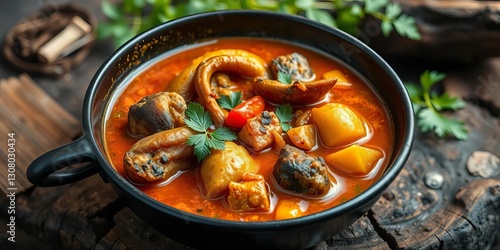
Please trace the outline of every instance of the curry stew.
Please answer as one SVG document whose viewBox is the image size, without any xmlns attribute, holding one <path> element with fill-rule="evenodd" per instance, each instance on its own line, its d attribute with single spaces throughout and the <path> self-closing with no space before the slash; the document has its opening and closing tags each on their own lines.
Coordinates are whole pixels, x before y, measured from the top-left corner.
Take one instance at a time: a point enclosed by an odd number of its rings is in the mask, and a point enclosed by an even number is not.
<svg viewBox="0 0 500 250">
<path fill-rule="evenodd" d="M 241 38 L 224 38 L 179 49 L 156 61 L 133 76 L 109 108 L 105 129 L 105 139 L 107 154 L 117 171 L 149 196 L 172 207 L 199 215 L 227 220 L 248 221 L 264 221 L 294 218 L 322 211 L 347 201 L 370 187 L 383 173 L 390 157 L 393 138 L 393 126 L 384 103 L 370 87 L 354 72 L 336 60 L 308 48 L 269 39 Z"/>
</svg>

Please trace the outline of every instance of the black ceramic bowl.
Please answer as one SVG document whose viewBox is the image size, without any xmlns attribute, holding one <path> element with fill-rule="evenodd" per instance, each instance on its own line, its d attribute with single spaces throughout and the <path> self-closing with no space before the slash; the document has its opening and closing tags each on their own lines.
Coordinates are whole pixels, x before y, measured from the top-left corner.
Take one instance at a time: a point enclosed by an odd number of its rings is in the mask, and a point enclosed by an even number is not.
<svg viewBox="0 0 500 250">
<path fill-rule="evenodd" d="M 41 186 L 52 186 L 75 182 L 98 172 L 105 181 L 109 182 L 135 213 L 152 226 L 171 238 L 188 245 L 196 247 L 208 247 L 240 249 L 245 248 L 260 249 L 264 248 L 299 249 L 313 246 L 344 230 L 370 209 L 402 169 L 408 157 L 412 145 L 414 122 L 410 99 L 402 83 L 396 74 L 385 61 L 367 46 L 346 33 L 301 17 L 269 12 L 245 11 L 225 11 L 193 15 L 168 22 L 135 37 L 120 48 L 103 64 L 90 83 L 83 105 L 83 136 L 74 142 L 41 155 L 28 168 L 27 176 L 33 184 Z M 386 102 L 394 123 L 395 140 L 389 166 L 381 178 L 370 188 L 351 200 L 325 211 L 295 219 L 265 222 L 243 222 L 227 221 L 199 216 L 169 207 L 145 195 L 116 172 L 106 157 L 103 139 L 104 112 L 114 93 L 120 86 L 122 79 L 146 62 L 172 49 L 204 39 L 241 36 L 247 37 L 272 38 L 308 46 L 335 57 L 351 67 L 367 79 Z M 88 162 L 74 167 L 77 163 Z"/>
</svg>

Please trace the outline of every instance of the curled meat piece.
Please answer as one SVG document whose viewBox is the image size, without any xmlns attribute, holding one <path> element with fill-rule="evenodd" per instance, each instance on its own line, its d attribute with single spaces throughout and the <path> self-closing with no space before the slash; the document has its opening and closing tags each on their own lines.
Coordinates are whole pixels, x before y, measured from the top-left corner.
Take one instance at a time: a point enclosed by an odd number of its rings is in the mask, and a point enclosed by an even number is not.
<svg viewBox="0 0 500 250">
<path fill-rule="evenodd" d="M 246 173 L 256 173 L 260 167 L 255 162 L 245 148 L 232 142 L 225 142 L 225 150 L 213 150 L 203 161 L 200 168 L 200 174 L 204 190 L 204 193 L 207 198 L 212 199 L 218 198 L 228 193 L 229 189 L 229 182 L 238 182 L 242 180 L 242 176 Z"/>
<path fill-rule="evenodd" d="M 242 177 L 242 182 L 229 182 L 229 193 L 227 199 L 228 204 L 231 209 L 239 212 L 260 211 L 270 211 L 270 201 L 268 192 L 266 184 L 263 176 L 258 174 L 249 173 L 245 173 Z"/>
<path fill-rule="evenodd" d="M 130 107 L 128 115 L 128 130 L 131 135 L 138 135 L 147 136 L 162 131 L 185 125 L 184 120 L 184 112 L 187 107 L 185 100 L 179 94 L 172 92 L 160 92 L 143 98 L 137 103 Z"/>
<path fill-rule="evenodd" d="M 265 64 L 262 64 L 262 59 L 253 57 L 233 56 L 216 56 L 203 61 L 198 67 L 194 79 L 195 88 L 201 103 L 209 112 L 216 127 L 220 127 L 224 124 L 225 114 L 216 101 L 220 96 L 212 90 L 210 80 L 213 74 L 218 71 L 227 71 L 236 72 L 244 76 L 256 77 L 257 76 L 267 77 L 267 69 Z"/>
<path fill-rule="evenodd" d="M 208 52 L 192 61 L 192 63 L 188 66 L 171 82 L 169 84 L 166 91 L 176 92 L 180 94 L 186 101 L 190 101 L 196 93 L 193 80 L 196 71 L 199 65 L 204 61 L 212 57 L 225 55 L 226 56 L 240 56 L 250 58 L 255 61 L 262 65 L 266 65 L 266 63 L 263 59 L 256 55 L 250 52 L 244 50 L 234 49 L 223 49 L 215 51 Z"/>
<path fill-rule="evenodd" d="M 280 124 L 280 120 L 274 112 L 263 111 L 260 115 L 258 115 L 253 118 L 249 119 L 245 125 L 242 128 L 238 134 L 238 138 L 245 143 L 250 146 L 256 151 L 260 151 L 271 145 L 273 143 L 274 139 L 273 131 L 280 135 L 282 132 L 282 128 Z"/>
<path fill-rule="evenodd" d="M 290 75 L 293 81 L 302 81 L 307 82 L 315 80 L 316 76 L 310 67 L 307 58 L 297 52 L 293 52 L 293 53 L 285 55 L 280 56 L 272 60 L 271 66 L 271 70 L 275 77 L 278 77 L 278 72 L 282 72 L 288 75 Z"/>
<path fill-rule="evenodd" d="M 260 95 L 270 102 L 278 104 L 289 103 L 292 105 L 305 105 L 314 103 L 320 101 L 335 85 L 338 79 L 326 79 L 309 82 L 305 82 L 295 81 L 288 85 L 276 80 L 265 79 L 264 77 L 255 77 L 253 89 L 255 95 Z"/>
<path fill-rule="evenodd" d="M 286 145 L 281 149 L 279 157 L 273 169 L 273 175 L 279 185 L 284 189 L 307 195 L 318 196 L 325 195 L 329 190 L 331 186 L 326 164 L 321 157 L 313 157 L 308 155 L 303 151 L 290 145 Z"/>
<path fill-rule="evenodd" d="M 133 182 L 140 183 L 154 182 L 164 180 L 174 175 L 179 171 L 188 169 L 196 164 L 196 157 L 193 156 L 193 147 L 187 145 L 187 139 L 196 132 L 185 126 L 156 133 L 147 137 L 141 139 L 132 146 L 129 151 L 125 153 L 124 160 L 124 165 L 127 175 Z"/>
</svg>

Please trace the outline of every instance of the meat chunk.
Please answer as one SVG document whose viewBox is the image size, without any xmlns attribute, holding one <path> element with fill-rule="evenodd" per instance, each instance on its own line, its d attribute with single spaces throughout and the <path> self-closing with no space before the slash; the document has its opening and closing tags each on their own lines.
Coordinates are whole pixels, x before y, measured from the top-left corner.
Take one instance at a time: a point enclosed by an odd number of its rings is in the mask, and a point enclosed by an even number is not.
<svg viewBox="0 0 500 250">
<path fill-rule="evenodd" d="M 272 60 L 271 67 L 271 71 L 277 79 L 278 71 L 289 75 L 292 77 L 292 81 L 312 81 L 316 78 L 315 74 L 310 67 L 307 58 L 297 52 L 293 52 L 293 53 L 285 55 L 280 56 Z"/>
<path fill-rule="evenodd" d="M 331 186 L 326 164 L 321 157 L 313 157 L 308 155 L 303 151 L 290 145 L 286 145 L 281 149 L 279 157 L 273 169 L 273 175 L 280 187 L 284 189 L 307 195 L 318 196 L 325 195 L 329 190 Z"/>
<path fill-rule="evenodd" d="M 187 139 L 195 132 L 187 127 L 181 127 L 156 133 L 140 140 L 133 145 L 129 151 L 127 151 L 124 157 L 124 165 L 127 175 L 132 182 L 145 183 L 159 181 L 168 179 L 179 171 L 188 169 L 196 164 L 196 158 L 193 154 L 193 147 L 187 145 Z"/>
<path fill-rule="evenodd" d="M 253 159 L 245 148 L 232 142 L 225 142 L 225 150 L 213 150 L 203 161 L 200 168 L 200 175 L 203 183 L 204 193 L 207 198 L 212 199 L 221 197 L 227 194 L 229 190 L 228 186 L 230 182 L 238 182 L 242 180 L 242 176 L 246 173 L 256 173 L 260 167 Z"/>
<path fill-rule="evenodd" d="M 280 125 L 280 121 L 274 112 L 263 111 L 261 114 L 255 117 L 248 120 L 247 124 L 244 125 L 238 134 L 239 139 L 245 143 L 250 146 L 256 151 L 260 151 L 266 148 L 272 144 L 274 140 L 274 137 L 271 131 L 275 131 L 279 134 L 283 133 Z"/>
<path fill-rule="evenodd" d="M 128 117 L 128 129 L 130 134 L 146 136 L 162 131 L 185 125 L 184 120 L 184 112 L 187 107 L 186 103 L 183 97 L 174 92 L 160 92 L 143 98 L 138 102 L 130 107 Z"/>
<path fill-rule="evenodd" d="M 229 194 L 227 198 L 227 201 L 230 208 L 239 212 L 260 211 L 269 211 L 270 207 L 270 201 L 268 191 L 265 182 L 264 177 L 261 175 L 249 173 L 245 173 L 242 178 L 242 182 L 229 182 Z"/>
</svg>

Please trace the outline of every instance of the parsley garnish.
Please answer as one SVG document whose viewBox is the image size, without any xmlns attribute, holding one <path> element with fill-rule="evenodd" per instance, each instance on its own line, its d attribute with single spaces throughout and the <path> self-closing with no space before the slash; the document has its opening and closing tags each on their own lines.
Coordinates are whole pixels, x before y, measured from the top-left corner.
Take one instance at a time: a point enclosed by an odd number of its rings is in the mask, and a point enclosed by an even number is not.
<svg viewBox="0 0 500 250">
<path fill-rule="evenodd" d="M 97 34 L 100 39 L 112 37 L 116 48 L 137 34 L 170 20 L 192 14 L 210 11 L 228 9 L 247 9 L 283 12 L 290 14 L 302 15 L 310 19 L 345 31 L 354 35 L 359 35 L 363 31 L 359 28 L 361 23 L 368 15 L 381 20 L 381 29 L 385 36 L 394 30 L 401 35 L 413 39 L 420 39 L 420 35 L 416 26 L 414 18 L 402 13 L 400 3 L 392 3 L 388 0 L 330 1 L 318 1 L 310 0 L 294 1 L 290 0 L 284 1 L 248 1 L 218 0 L 204 1 L 196 0 L 176 1 L 154 0 L 132 0 L 116 1 L 104 0 L 101 5 L 101 10 L 107 19 L 100 22 L 97 28 Z"/>
<path fill-rule="evenodd" d="M 281 125 L 283 131 L 288 131 L 291 127 L 290 123 L 289 123 L 293 117 L 293 113 L 292 108 L 290 105 L 291 104 L 284 104 L 279 106 L 278 106 L 275 111 L 276 114 L 280 121 L 280 125 Z"/>
<path fill-rule="evenodd" d="M 186 116 L 185 122 L 187 126 L 196 131 L 202 133 L 188 137 L 187 144 L 194 147 L 194 152 L 199 162 L 201 161 L 210 154 L 210 149 L 223 150 L 225 149 L 225 141 L 231 141 L 237 139 L 237 136 L 232 131 L 227 128 L 218 128 L 212 132 L 209 129 L 213 122 L 208 112 L 205 112 L 204 108 L 198 102 L 190 102 L 185 112 Z"/>
<path fill-rule="evenodd" d="M 457 110 L 465 107 L 465 102 L 458 98 L 452 97 L 445 93 L 438 95 L 432 92 L 431 91 L 432 86 L 444 79 L 446 75 L 438 72 L 426 70 L 420 77 L 420 86 L 412 84 L 405 84 L 411 98 L 415 113 L 418 119 L 417 123 L 422 132 L 427 132 L 433 130 L 439 137 L 443 137 L 447 135 L 451 135 L 460 140 L 464 140 L 467 139 L 467 130 L 463 122 L 450 118 L 448 118 L 439 112 L 447 110 Z"/>
<path fill-rule="evenodd" d="M 290 74 L 280 71 L 278 71 L 277 76 L 277 80 L 282 83 L 287 84 L 291 84 L 292 82 L 292 76 Z"/>
<path fill-rule="evenodd" d="M 225 95 L 220 96 L 220 98 L 216 100 L 220 107 L 228 110 L 232 110 L 234 108 L 239 104 L 242 102 L 242 96 L 241 92 L 231 92 L 229 96 Z"/>
</svg>

